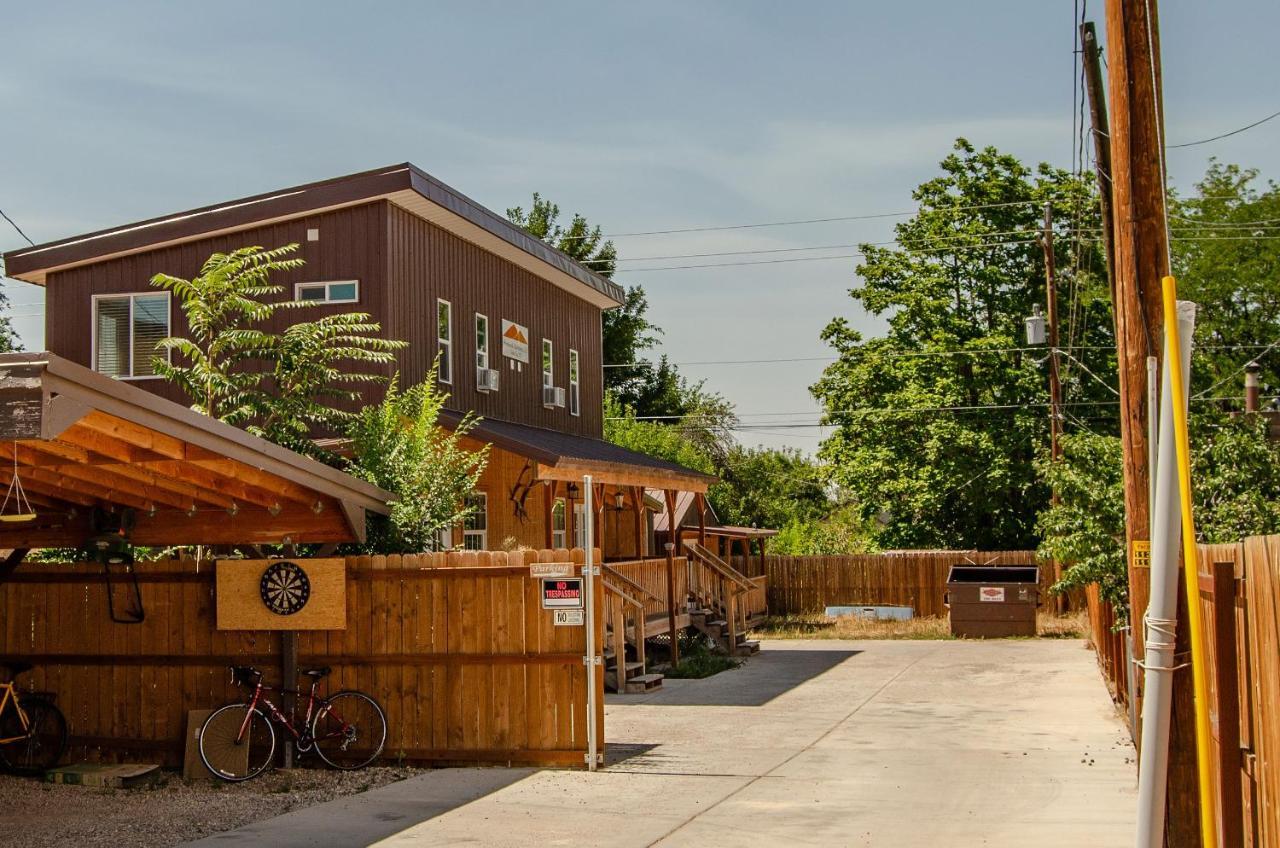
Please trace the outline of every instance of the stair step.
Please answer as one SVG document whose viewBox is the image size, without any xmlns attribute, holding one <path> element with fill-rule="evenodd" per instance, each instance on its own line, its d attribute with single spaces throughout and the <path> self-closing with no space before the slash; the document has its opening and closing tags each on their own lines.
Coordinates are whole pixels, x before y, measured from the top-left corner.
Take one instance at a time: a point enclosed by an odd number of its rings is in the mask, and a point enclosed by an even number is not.
<svg viewBox="0 0 1280 848">
<path fill-rule="evenodd" d="M 706 627 L 717 627 L 724 628 L 728 623 L 724 620 L 715 620 L 706 622 Z"/>
<path fill-rule="evenodd" d="M 638 694 L 655 691 L 662 687 L 663 679 L 663 675 L 651 673 L 637 676 L 628 680 L 626 684 L 626 693 Z"/>
<path fill-rule="evenodd" d="M 740 642 L 736 646 L 735 653 L 742 655 L 749 655 L 758 653 L 760 649 L 760 644 L 758 640 L 745 640 Z"/>
<path fill-rule="evenodd" d="M 625 668 L 629 678 L 633 671 L 643 670 L 645 664 L 638 661 L 633 661 L 625 663 Z"/>
</svg>

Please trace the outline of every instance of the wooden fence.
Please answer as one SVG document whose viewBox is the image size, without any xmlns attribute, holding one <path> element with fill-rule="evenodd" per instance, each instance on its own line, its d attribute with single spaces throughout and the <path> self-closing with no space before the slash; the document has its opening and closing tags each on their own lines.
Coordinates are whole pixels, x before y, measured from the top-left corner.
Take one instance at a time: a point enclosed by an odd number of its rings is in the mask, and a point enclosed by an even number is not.
<svg viewBox="0 0 1280 848">
<path fill-rule="evenodd" d="M 430 554 L 347 558 L 347 629 L 298 633 L 299 665 L 332 665 L 327 691 L 354 687 L 371 693 L 385 708 L 390 728 L 385 757 L 425 763 L 519 763 L 583 766 L 586 747 L 585 628 L 553 626 L 550 613 L 540 608 L 539 582 L 529 578 L 528 561 L 583 561 L 583 551 Z M 163 561 L 139 566 L 146 619 L 142 624 L 115 624 L 108 617 L 102 569 L 94 565 L 24 566 L 0 586 L 0 659 L 34 662 L 36 670 L 21 678 L 22 686 L 54 692 L 69 721 L 75 759 L 156 758 L 170 766 L 181 763 L 187 710 L 213 707 L 237 697 L 227 673 L 230 663 L 259 665 L 272 683 L 280 681 L 281 639 L 279 632 L 216 630 L 214 563 Z M 603 745 L 603 696 L 596 719 Z"/>
<path fill-rule="evenodd" d="M 846 556 L 765 556 L 764 574 L 767 578 L 767 602 L 770 615 L 819 613 L 829 605 L 904 605 L 913 607 L 917 616 L 939 616 L 948 614 L 945 604 L 946 582 L 950 566 L 969 564 L 1004 566 L 1036 563 L 1035 551 L 978 552 L 974 551 L 929 551 Z M 755 576 L 761 571 L 756 557 L 747 561 L 735 556 L 734 563 L 748 575 Z M 1043 598 L 1054 581 L 1050 569 L 1041 567 L 1040 585 Z"/>
<path fill-rule="evenodd" d="M 1220 846 L 1249 846 L 1253 848 L 1280 845 L 1280 711 L 1275 706 L 1280 703 L 1280 536 L 1252 537 L 1239 544 L 1199 546 L 1198 584 L 1207 637 L 1210 717 L 1212 726 L 1211 767 L 1215 787 Z M 1113 689 L 1127 698 L 1122 640 L 1106 638 L 1108 608 L 1092 595 L 1090 606 L 1100 667 Z M 1174 752 L 1179 755 L 1194 757 L 1194 752 Z"/>
</svg>

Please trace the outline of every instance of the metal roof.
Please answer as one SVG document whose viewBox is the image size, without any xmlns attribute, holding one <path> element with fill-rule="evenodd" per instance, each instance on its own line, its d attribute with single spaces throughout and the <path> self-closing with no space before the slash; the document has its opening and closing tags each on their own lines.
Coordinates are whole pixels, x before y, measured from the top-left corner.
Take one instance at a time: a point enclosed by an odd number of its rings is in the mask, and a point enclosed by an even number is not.
<svg viewBox="0 0 1280 848">
<path fill-rule="evenodd" d="M 529 260 L 525 268 L 566 288 L 586 287 L 582 293 L 605 309 L 623 304 L 625 296 L 623 288 L 586 267 L 410 163 L 405 163 L 287 188 L 10 251 L 4 254 L 8 276 L 43 285 L 48 272 L 147 250 L 163 244 L 178 243 L 385 198 L 477 244 L 489 237 Z"/>
</svg>

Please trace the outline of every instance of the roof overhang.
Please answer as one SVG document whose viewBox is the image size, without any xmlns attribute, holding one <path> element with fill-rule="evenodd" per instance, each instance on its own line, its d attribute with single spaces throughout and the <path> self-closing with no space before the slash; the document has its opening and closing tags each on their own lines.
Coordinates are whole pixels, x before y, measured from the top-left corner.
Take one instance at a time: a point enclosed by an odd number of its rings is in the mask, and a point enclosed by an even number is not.
<svg viewBox="0 0 1280 848">
<path fill-rule="evenodd" d="M 4 256 L 8 276 L 43 286 L 51 273 L 106 260 L 376 201 L 387 201 L 500 257 L 605 310 L 623 304 L 625 295 L 622 287 L 604 278 L 413 165 L 403 164 L 249 197 L 8 252 Z"/>
<path fill-rule="evenodd" d="M 704 493 L 718 478 L 663 460 L 629 450 L 598 439 L 493 419 L 479 419 L 477 425 L 466 434 L 468 438 L 520 456 L 534 463 L 533 474 L 535 480 L 581 482 L 584 476 L 591 475 L 594 483 Z M 455 429 L 463 418 L 462 413 L 446 410 L 441 413 L 438 424 L 448 429 Z"/>
<path fill-rule="evenodd" d="M 0 548 L 79 547 L 91 536 L 90 515 L 96 507 L 111 512 L 132 509 L 136 524 L 128 539 L 138 545 L 324 543 L 363 541 L 366 511 L 385 514 L 393 495 L 356 478 L 128 384 L 114 380 L 49 353 L 0 354 L 0 484 L 9 487 L 15 472 L 37 515 L 29 521 L 0 520 Z M 14 511 L 10 502 L 0 517 Z"/>
</svg>

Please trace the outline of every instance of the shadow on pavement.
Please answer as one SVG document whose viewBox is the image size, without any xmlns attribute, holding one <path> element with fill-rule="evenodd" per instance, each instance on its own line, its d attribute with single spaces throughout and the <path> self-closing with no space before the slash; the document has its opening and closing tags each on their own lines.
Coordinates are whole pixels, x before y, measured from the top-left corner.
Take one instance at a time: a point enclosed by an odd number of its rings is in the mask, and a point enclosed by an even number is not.
<svg viewBox="0 0 1280 848">
<path fill-rule="evenodd" d="M 643 702 L 647 704 L 666 706 L 761 706 L 863 652 L 859 650 L 802 650 L 765 651 L 751 658 L 736 670 L 726 671 L 705 679 L 671 681 L 660 691 Z M 627 703 L 620 699 L 614 703 Z"/>
</svg>

